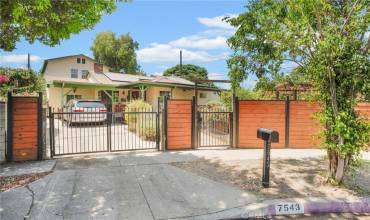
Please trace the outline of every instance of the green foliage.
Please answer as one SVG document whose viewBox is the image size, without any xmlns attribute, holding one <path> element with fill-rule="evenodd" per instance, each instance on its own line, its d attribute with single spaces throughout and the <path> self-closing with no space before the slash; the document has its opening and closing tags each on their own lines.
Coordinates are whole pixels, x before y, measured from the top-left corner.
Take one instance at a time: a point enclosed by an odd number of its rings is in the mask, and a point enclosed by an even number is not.
<svg viewBox="0 0 370 220">
<path fill-rule="evenodd" d="M 152 114 L 144 116 L 138 116 L 142 119 L 137 121 L 137 128 L 136 133 L 145 140 L 151 141 L 155 141 L 156 139 L 156 127 L 155 116 Z"/>
<path fill-rule="evenodd" d="M 0 83 L 0 98 L 5 98 L 8 91 L 12 91 L 16 94 L 25 94 L 23 95 L 31 94 L 39 92 L 44 92 L 45 88 L 45 84 L 44 80 L 41 76 L 36 74 L 33 70 L 24 69 L 20 68 L 4 68 L 0 67 L 0 75 L 5 76 L 6 80 L 2 83 Z"/>
<path fill-rule="evenodd" d="M 235 87 L 251 73 L 260 78 L 272 78 L 281 73 L 281 67 L 284 62 L 292 62 L 297 64 L 296 74 L 301 75 L 311 83 L 317 92 L 316 99 L 323 105 L 322 118 L 326 128 L 324 133 L 325 145 L 328 150 L 330 165 L 330 175 L 339 182 L 341 181 L 346 167 L 358 154 L 363 146 L 369 142 L 369 130 L 364 120 L 359 118 L 355 112 L 354 107 L 359 99 L 369 100 L 370 94 L 369 60 L 370 38 L 365 34 L 369 32 L 370 15 L 369 0 L 357 1 L 298 0 L 252 0 L 246 5 L 247 11 L 234 18 L 227 19 L 230 24 L 238 28 L 234 36 L 227 40 L 234 53 L 228 62 L 230 76 Z"/>
<path fill-rule="evenodd" d="M 63 0 L 59 1 L 51 0 L 0 0 L 0 49 L 7 51 L 12 51 L 16 46 L 16 42 L 23 38 L 31 43 L 37 40 L 44 44 L 51 46 L 59 44 L 61 40 L 70 38 L 70 35 L 78 33 L 84 29 L 92 29 L 104 14 L 111 13 L 116 9 L 116 0 L 75 1 L 69 1 Z"/>
<path fill-rule="evenodd" d="M 261 99 L 262 97 L 259 93 L 249 89 L 237 88 L 236 91 L 236 95 L 239 99 L 240 100 L 252 100 Z M 232 92 L 230 91 L 222 91 L 221 94 L 220 98 L 223 105 L 227 107 L 230 111 L 232 108 Z"/>
<path fill-rule="evenodd" d="M 177 76 L 186 79 L 190 81 L 195 81 L 196 79 L 200 80 L 204 80 L 208 79 L 208 73 L 207 69 L 204 68 L 196 65 L 188 64 L 184 64 L 186 65 L 182 65 L 182 69 L 181 70 L 180 65 L 177 65 L 168 69 L 164 71 L 163 75 L 166 76 Z"/>
<path fill-rule="evenodd" d="M 91 47 L 94 57 L 97 61 L 106 65 L 110 67 L 110 71 L 119 72 L 123 71 L 128 74 L 140 74 L 144 72 L 139 68 L 141 67 L 137 63 L 135 50 L 138 50 L 139 44 L 135 41 L 132 38 L 129 33 L 117 37 L 114 32 L 108 31 L 105 32 L 101 32 L 97 34 L 92 46 Z"/>
<path fill-rule="evenodd" d="M 128 112 L 147 112 L 152 111 L 152 106 L 148 103 L 140 99 L 138 100 L 136 100 L 132 101 L 126 105 L 125 110 L 128 114 L 124 114 L 124 119 L 127 124 L 128 124 L 129 128 L 129 130 L 134 131 L 138 128 L 137 124 L 136 123 L 142 118 L 138 117 L 141 115 L 139 114 L 131 113 L 131 114 Z"/>
<path fill-rule="evenodd" d="M 276 86 L 279 84 L 285 83 L 289 83 L 291 85 L 298 85 L 302 83 L 307 83 L 308 81 L 307 76 L 295 70 L 294 70 L 290 73 L 280 73 L 274 74 L 269 77 L 265 75 L 260 77 L 257 83 L 256 84 L 254 89 L 258 91 L 274 91 Z"/>
</svg>

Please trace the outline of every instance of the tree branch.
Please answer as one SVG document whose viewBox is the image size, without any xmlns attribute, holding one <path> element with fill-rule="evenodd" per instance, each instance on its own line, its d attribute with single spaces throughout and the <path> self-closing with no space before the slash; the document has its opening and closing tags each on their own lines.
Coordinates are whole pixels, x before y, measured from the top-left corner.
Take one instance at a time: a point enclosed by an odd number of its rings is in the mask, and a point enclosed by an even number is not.
<svg viewBox="0 0 370 220">
<path fill-rule="evenodd" d="M 355 8 L 358 4 L 359 2 L 360 4 L 361 0 L 357 0 L 353 5 L 347 17 L 344 22 L 342 27 L 341 30 L 342 34 L 344 31 L 345 27 L 349 21 L 352 16 L 354 12 Z"/>
</svg>

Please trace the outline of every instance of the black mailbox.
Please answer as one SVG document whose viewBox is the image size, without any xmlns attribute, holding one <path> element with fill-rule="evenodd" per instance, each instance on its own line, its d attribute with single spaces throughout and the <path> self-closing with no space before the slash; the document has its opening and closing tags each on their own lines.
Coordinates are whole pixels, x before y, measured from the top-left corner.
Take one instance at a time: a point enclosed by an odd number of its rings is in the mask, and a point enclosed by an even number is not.
<svg viewBox="0 0 370 220">
<path fill-rule="evenodd" d="M 279 142 L 279 133 L 276 131 L 268 129 L 262 128 L 258 128 L 257 131 L 257 138 L 263 139 L 265 141 L 270 141 L 271 143 L 275 143 Z"/>
<path fill-rule="evenodd" d="M 263 164 L 262 183 L 263 187 L 268 188 L 269 186 L 269 179 L 270 159 L 270 155 L 271 143 L 274 143 L 279 142 L 279 132 L 264 128 L 258 128 L 257 131 L 257 138 L 264 140 L 264 145 Z"/>
</svg>

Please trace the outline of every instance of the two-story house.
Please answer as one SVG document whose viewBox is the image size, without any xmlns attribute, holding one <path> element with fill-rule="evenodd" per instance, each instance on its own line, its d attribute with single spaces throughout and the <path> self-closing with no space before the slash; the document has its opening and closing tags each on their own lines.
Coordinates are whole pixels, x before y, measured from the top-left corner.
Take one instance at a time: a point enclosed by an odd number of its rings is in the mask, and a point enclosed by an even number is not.
<svg viewBox="0 0 370 220">
<path fill-rule="evenodd" d="M 102 100 L 106 105 L 114 111 L 119 111 L 127 104 L 130 100 L 142 98 L 151 104 L 156 110 L 158 97 L 167 95 L 174 99 L 191 99 L 194 94 L 194 83 L 190 81 L 177 77 L 168 77 L 162 76 L 152 77 L 119 73 L 112 73 L 107 66 L 100 64 L 93 59 L 83 54 L 75 55 L 54 58 L 45 60 L 41 71 L 47 84 L 47 93 L 48 103 L 50 107 L 60 109 L 71 99 Z M 211 100 L 219 99 L 219 88 L 204 86 L 199 86 L 198 102 L 201 106 Z"/>
</svg>

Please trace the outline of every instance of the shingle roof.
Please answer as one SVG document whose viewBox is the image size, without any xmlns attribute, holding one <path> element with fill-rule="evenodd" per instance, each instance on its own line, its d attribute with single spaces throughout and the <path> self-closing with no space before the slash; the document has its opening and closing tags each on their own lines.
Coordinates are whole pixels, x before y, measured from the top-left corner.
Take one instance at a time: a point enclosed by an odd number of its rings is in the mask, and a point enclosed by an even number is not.
<svg viewBox="0 0 370 220">
<path fill-rule="evenodd" d="M 44 75 L 44 78 L 48 84 L 49 83 L 56 81 L 70 83 L 74 83 L 93 84 L 110 85 L 121 85 L 125 83 L 112 81 L 111 80 L 107 78 L 104 74 L 89 74 L 91 75 L 87 78 L 89 79 L 73 78 L 68 78 L 55 76 L 49 75 Z"/>
<path fill-rule="evenodd" d="M 76 55 L 71 55 L 60 57 L 53 58 L 47 59 L 45 59 L 41 70 L 41 73 L 45 73 L 44 72 L 49 61 L 55 60 L 68 58 L 73 57 L 84 57 L 93 61 L 94 62 L 98 62 L 96 61 L 92 58 L 86 55 L 82 54 L 74 54 Z"/>
<path fill-rule="evenodd" d="M 194 85 L 194 83 L 188 80 L 175 76 L 157 76 L 152 79 L 151 82 L 166 83 L 180 84 L 185 85 Z"/>
<path fill-rule="evenodd" d="M 150 80 L 153 78 L 151 77 L 139 75 L 136 75 L 120 73 L 115 73 L 107 72 L 109 73 L 104 73 L 109 79 L 113 81 L 124 82 L 136 82 L 141 81 Z"/>
</svg>

